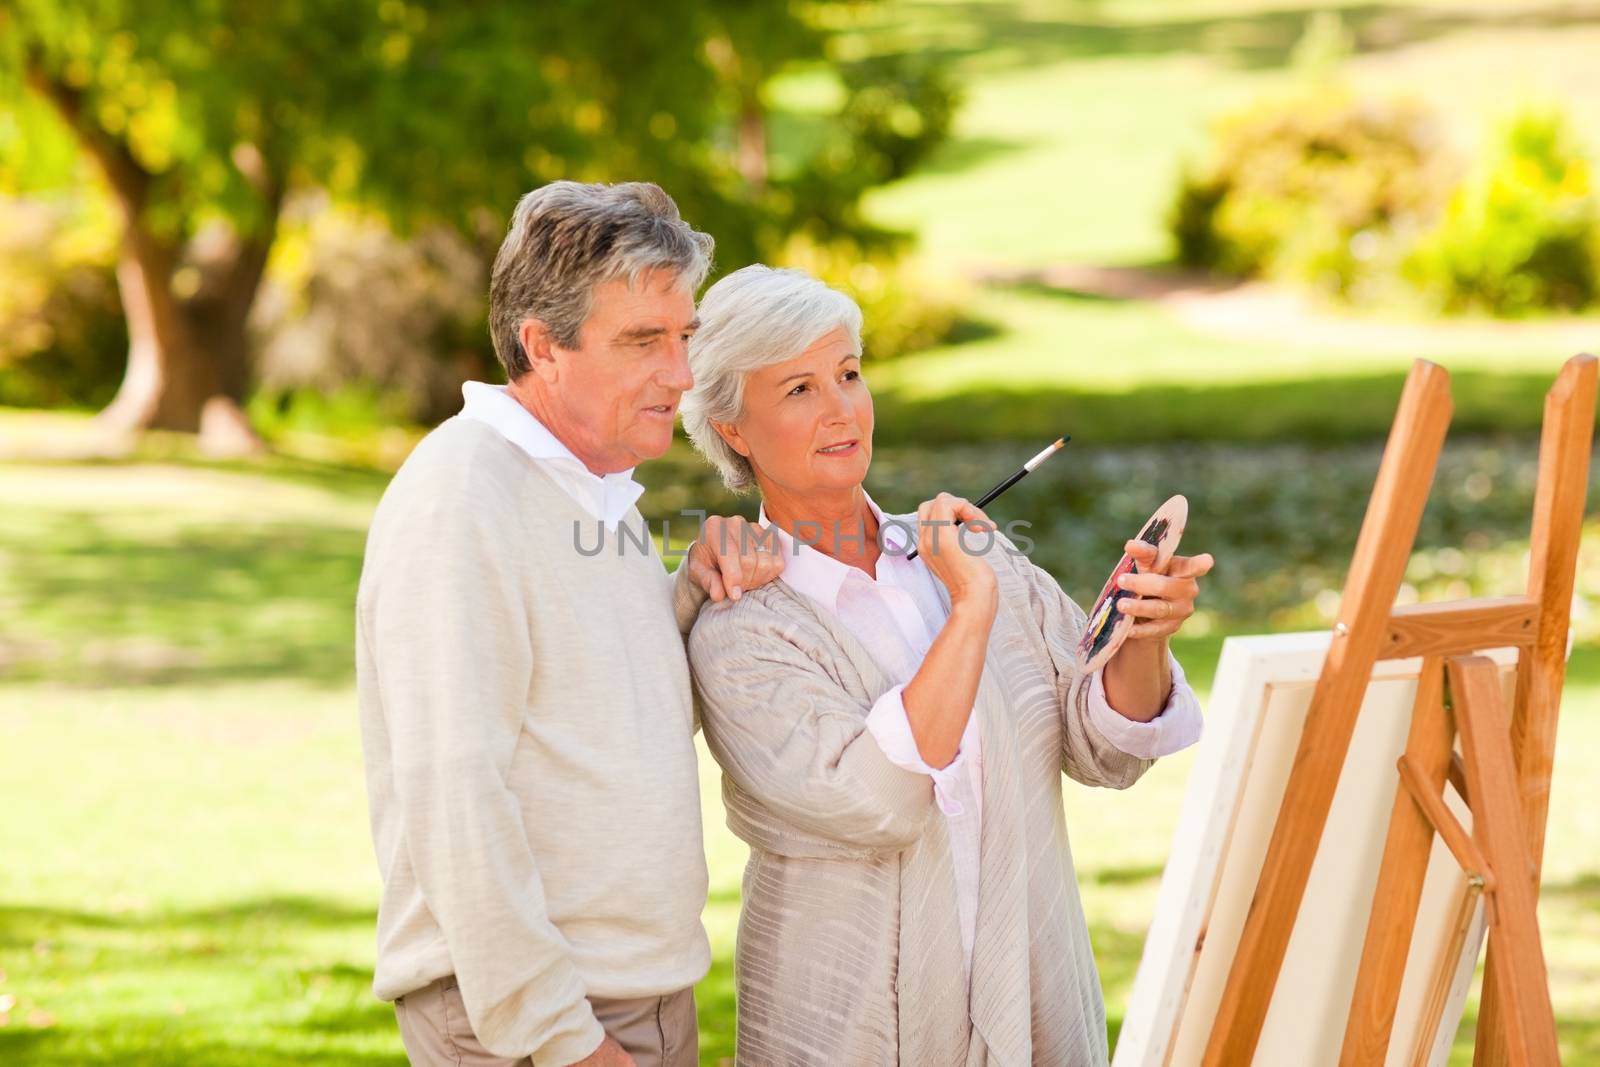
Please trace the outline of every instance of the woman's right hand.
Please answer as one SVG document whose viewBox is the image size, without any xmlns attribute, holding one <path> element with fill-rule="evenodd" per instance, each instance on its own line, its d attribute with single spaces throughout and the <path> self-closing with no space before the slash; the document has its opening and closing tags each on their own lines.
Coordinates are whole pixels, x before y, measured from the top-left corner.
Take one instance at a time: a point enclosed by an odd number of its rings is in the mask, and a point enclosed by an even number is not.
<svg viewBox="0 0 1600 1067">
<path fill-rule="evenodd" d="M 918 555 L 949 592 L 953 611 L 958 604 L 985 608 L 992 613 L 998 605 L 998 585 L 994 572 L 981 553 L 995 546 L 994 525 L 982 511 L 966 500 L 946 492 L 918 506 Z M 965 535 L 956 525 L 957 520 L 964 524 Z"/>
<path fill-rule="evenodd" d="M 921 758 L 929 767 L 947 767 L 959 754 L 961 741 L 975 702 L 998 604 L 998 581 L 988 562 L 979 553 L 994 545 L 993 523 L 969 501 L 947 494 L 942 494 L 918 507 L 918 556 L 949 592 L 952 609 L 915 674 L 901 692 L 902 704 Z M 966 544 L 954 522 L 962 520 Z"/>
</svg>

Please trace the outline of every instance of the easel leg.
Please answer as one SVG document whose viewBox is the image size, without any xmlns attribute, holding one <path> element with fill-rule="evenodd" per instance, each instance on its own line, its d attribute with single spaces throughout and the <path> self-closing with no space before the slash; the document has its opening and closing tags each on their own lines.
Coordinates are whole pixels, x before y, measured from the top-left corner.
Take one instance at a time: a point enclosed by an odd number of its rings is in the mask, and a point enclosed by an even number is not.
<svg viewBox="0 0 1600 1067">
<path fill-rule="evenodd" d="M 1382 1062 L 1391 1038 L 1397 1002 L 1422 894 L 1435 828 L 1401 781 L 1398 785 L 1390 824 L 1341 1053 L 1341 1067 L 1359 1067 Z M 1425 659 L 1419 678 L 1405 755 L 1430 789 L 1442 791 L 1449 772 L 1454 731 L 1443 704 L 1444 667 L 1439 657 Z"/>
<path fill-rule="evenodd" d="M 1511 751 L 1508 718 L 1504 709 L 1497 667 L 1485 657 L 1451 657 L 1448 664 L 1456 723 L 1461 736 L 1466 773 L 1473 809 L 1473 836 L 1495 876 L 1489 927 L 1490 952 L 1496 963 L 1492 988 L 1503 1009 L 1499 1018 L 1511 1064 L 1545 1067 L 1559 1063 L 1559 1051 L 1536 911 L 1536 895 L 1523 821 L 1517 777 Z"/>
<path fill-rule="evenodd" d="M 1451 414 L 1448 375 L 1438 366 L 1418 360 L 1409 374 L 1361 529 L 1341 603 L 1339 624 L 1317 684 L 1256 886 L 1201 1061 L 1202 1067 L 1241 1067 L 1252 1062 L 1300 908 L 1393 602 L 1411 549 Z"/>
<path fill-rule="evenodd" d="M 1564 678 L 1568 621 L 1587 487 L 1599 368 L 1593 355 L 1580 355 L 1568 360 L 1546 398 L 1530 546 L 1530 563 L 1527 589 L 1542 605 L 1537 645 L 1519 664 L 1516 707 L 1520 709 L 1511 726 L 1513 750 L 1520 780 L 1523 814 L 1536 885 L 1542 858 L 1558 709 Z M 1501 964 L 1492 948 L 1487 961 L 1474 1062 L 1479 1067 L 1502 1067 L 1506 1063 L 1504 1007 L 1496 992 Z"/>
</svg>

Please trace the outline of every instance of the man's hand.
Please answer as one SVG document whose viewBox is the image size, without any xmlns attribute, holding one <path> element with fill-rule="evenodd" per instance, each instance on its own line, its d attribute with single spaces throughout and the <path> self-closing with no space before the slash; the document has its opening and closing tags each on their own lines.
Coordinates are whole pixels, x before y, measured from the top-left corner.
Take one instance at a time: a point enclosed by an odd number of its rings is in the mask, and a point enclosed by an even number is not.
<svg viewBox="0 0 1600 1067">
<path fill-rule="evenodd" d="M 569 1066 L 571 1067 L 637 1067 L 635 1059 L 614 1039 L 607 1035 L 597 1049 L 587 1057 Z"/>
<path fill-rule="evenodd" d="M 711 516 L 704 521 L 699 538 L 690 550 L 687 561 L 690 579 L 706 591 L 713 603 L 727 599 L 739 600 L 744 591 L 760 587 L 777 577 L 783 569 L 783 554 L 775 531 L 739 517 Z"/>
</svg>

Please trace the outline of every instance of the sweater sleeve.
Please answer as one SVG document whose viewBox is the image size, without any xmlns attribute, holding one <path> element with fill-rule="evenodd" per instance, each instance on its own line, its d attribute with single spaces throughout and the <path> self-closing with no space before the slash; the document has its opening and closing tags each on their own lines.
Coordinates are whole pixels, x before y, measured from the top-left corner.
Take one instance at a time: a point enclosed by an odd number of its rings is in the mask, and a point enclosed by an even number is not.
<svg viewBox="0 0 1600 1067">
<path fill-rule="evenodd" d="M 674 571 L 669 574 L 668 581 L 671 588 L 671 600 L 678 627 L 687 648 L 688 639 L 703 606 L 709 602 L 709 595 L 690 575 L 688 551 L 693 549 L 692 542 Z M 693 730 L 697 733 L 702 730 L 703 714 L 702 705 L 698 690 L 691 688 L 691 699 Z"/>
<path fill-rule="evenodd" d="M 1085 614 L 1050 574 L 1023 557 L 1016 560 L 1029 587 L 1029 604 L 1033 620 L 1043 638 L 1056 679 L 1057 696 L 1062 722 L 1062 770 L 1071 778 L 1086 785 L 1122 789 L 1132 785 L 1155 762 L 1126 753 L 1101 731 L 1090 708 L 1090 677 L 1078 672 L 1075 647 L 1086 623 Z"/>
<path fill-rule="evenodd" d="M 672 600 L 675 616 L 681 634 L 687 639 L 703 606 L 709 599 L 709 594 L 690 576 L 689 553 L 694 549 L 694 542 L 685 551 L 676 568 L 671 572 Z"/>
<path fill-rule="evenodd" d="M 484 1046 L 498 1055 L 564 1065 L 590 1055 L 604 1038 L 564 938 L 548 917 L 541 877 L 525 831 L 521 808 L 506 782 L 522 728 L 535 652 L 520 577 L 512 572 L 507 539 L 494 533 L 480 509 L 437 499 L 407 518 L 405 534 L 388 542 L 363 610 L 363 638 L 374 661 L 392 753 L 393 785 L 406 852 L 428 908 L 443 932 L 472 1029 Z"/>
<path fill-rule="evenodd" d="M 932 779 L 891 763 L 865 724 L 871 703 L 857 700 L 798 645 L 779 614 L 753 597 L 705 610 L 690 637 L 690 661 L 704 716 L 703 727 L 709 748 L 733 783 L 775 816 L 801 832 L 844 847 L 893 852 L 909 847 L 919 836 L 933 804 Z"/>
</svg>

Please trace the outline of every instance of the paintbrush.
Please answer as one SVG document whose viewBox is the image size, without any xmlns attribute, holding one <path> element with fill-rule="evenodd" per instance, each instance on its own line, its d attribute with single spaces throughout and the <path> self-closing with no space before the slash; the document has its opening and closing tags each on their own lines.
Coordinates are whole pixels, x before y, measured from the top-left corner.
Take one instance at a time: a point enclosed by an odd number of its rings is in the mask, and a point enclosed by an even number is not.
<svg viewBox="0 0 1600 1067">
<path fill-rule="evenodd" d="M 980 509 L 985 507 L 1065 447 L 1071 439 L 1070 435 L 1064 435 L 1030 459 L 1012 474 L 989 490 L 975 502 L 974 506 Z M 908 560 L 915 559 L 919 551 L 914 548 L 904 557 Z M 956 526 L 961 525 L 961 520 L 957 519 Z"/>
</svg>

